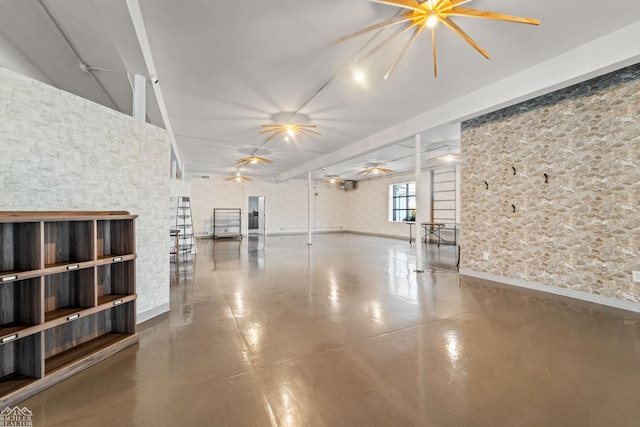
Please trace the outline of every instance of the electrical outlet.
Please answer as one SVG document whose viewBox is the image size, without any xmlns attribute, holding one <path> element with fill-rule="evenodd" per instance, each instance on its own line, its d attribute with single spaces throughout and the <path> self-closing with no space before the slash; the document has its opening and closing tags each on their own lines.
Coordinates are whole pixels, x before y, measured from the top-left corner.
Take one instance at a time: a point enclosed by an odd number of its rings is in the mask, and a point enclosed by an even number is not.
<svg viewBox="0 0 640 427">
<path fill-rule="evenodd" d="M 632 278 L 633 282 L 640 282 L 640 271 L 633 271 L 632 274 Z"/>
<path fill-rule="evenodd" d="M 483 259 L 485 260 L 489 260 L 491 258 L 491 254 L 489 252 L 485 251 L 483 253 Z"/>
</svg>

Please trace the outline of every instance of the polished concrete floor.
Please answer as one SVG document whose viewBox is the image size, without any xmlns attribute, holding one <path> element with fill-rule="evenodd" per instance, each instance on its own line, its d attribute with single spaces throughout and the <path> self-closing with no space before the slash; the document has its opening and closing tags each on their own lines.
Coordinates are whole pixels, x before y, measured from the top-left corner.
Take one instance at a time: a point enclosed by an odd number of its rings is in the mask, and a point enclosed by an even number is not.
<svg viewBox="0 0 640 427">
<path fill-rule="evenodd" d="M 421 276 L 414 273 L 413 246 L 405 241 L 353 235 L 317 235 L 309 247 L 304 236 L 253 238 L 240 241 L 199 241 L 197 260 L 173 269 L 171 312 L 140 326 L 140 343 L 22 403 L 33 411 L 35 426 L 567 426 L 640 426 L 640 315 L 457 276 L 453 247 L 429 245 L 425 248 L 426 270 Z"/>
</svg>

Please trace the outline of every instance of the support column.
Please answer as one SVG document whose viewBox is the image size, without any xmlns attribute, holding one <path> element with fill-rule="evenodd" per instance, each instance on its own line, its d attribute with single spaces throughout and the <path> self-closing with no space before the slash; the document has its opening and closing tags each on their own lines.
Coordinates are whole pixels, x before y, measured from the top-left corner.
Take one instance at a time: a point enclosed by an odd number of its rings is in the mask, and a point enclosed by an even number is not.
<svg viewBox="0 0 640 427">
<path fill-rule="evenodd" d="M 311 176 L 311 172 L 307 172 L 308 184 L 308 240 L 307 245 L 312 245 L 312 233 L 311 229 L 312 219 L 312 204 L 313 192 Z"/>
<path fill-rule="evenodd" d="M 420 273 L 424 272 L 422 264 L 422 240 L 421 235 L 422 225 L 421 192 L 422 159 L 421 150 L 421 138 L 419 134 L 414 134 L 415 150 L 415 201 L 416 205 L 415 214 L 416 236 L 415 242 L 416 254 L 416 267 L 415 272 Z"/>
<path fill-rule="evenodd" d="M 146 80 L 144 76 L 135 73 L 134 78 L 133 112 L 132 114 L 138 121 L 145 122 L 146 112 Z"/>
</svg>

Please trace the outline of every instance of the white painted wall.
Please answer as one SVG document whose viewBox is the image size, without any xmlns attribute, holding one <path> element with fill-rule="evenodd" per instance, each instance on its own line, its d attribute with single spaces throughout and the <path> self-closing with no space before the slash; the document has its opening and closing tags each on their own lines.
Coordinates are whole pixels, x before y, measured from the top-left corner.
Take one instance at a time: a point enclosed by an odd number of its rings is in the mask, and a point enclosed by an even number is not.
<svg viewBox="0 0 640 427">
<path fill-rule="evenodd" d="M 195 231 L 197 235 L 210 236 L 212 231 L 212 213 L 214 208 L 241 208 L 243 213 L 243 233 L 247 234 L 246 214 L 248 207 L 248 196 L 266 196 L 266 234 L 276 234 L 307 233 L 307 214 L 308 184 L 306 179 L 296 179 L 278 183 L 259 181 L 240 183 L 222 181 L 227 175 L 209 175 L 210 179 L 192 178 L 192 203 Z M 361 233 L 381 235 L 408 239 L 409 229 L 405 223 L 393 223 L 388 221 L 389 185 L 414 181 L 414 174 L 401 174 L 359 181 L 356 190 L 346 191 L 339 189 L 336 184 L 325 184 L 313 180 L 312 221 L 312 228 L 315 233 L 322 232 L 349 231 Z M 425 222 L 430 219 L 430 172 L 423 171 L 423 196 L 421 205 Z"/>
<path fill-rule="evenodd" d="M 407 174 L 398 174 L 385 177 L 376 178 L 358 181 L 358 189 L 349 193 L 349 209 L 351 213 L 345 226 L 348 230 L 359 233 L 383 235 L 405 238 L 409 238 L 409 226 L 405 223 L 390 222 L 388 209 L 389 205 L 389 186 L 391 185 L 415 181 L 415 176 L 412 172 Z M 431 179 L 429 171 L 422 171 L 422 195 L 420 206 L 422 210 L 421 217 L 425 222 L 430 220 L 430 195 Z"/>
<path fill-rule="evenodd" d="M 192 207 L 196 234 L 210 236 L 212 232 L 213 208 L 242 208 L 242 233 L 247 234 L 247 225 L 246 214 L 248 210 L 248 196 L 265 196 L 266 204 L 266 234 L 280 234 L 305 233 L 307 229 L 308 207 L 308 180 L 291 180 L 281 183 L 258 181 L 240 183 L 223 181 L 226 175 L 217 175 L 211 174 L 209 179 L 196 178 L 191 181 L 192 191 Z M 335 231 L 344 230 L 346 217 L 351 214 L 347 204 L 351 194 L 337 188 L 336 184 L 325 184 L 313 181 L 312 226 L 315 232 Z"/>
<path fill-rule="evenodd" d="M 0 67 L 0 209 L 24 211 L 45 210 L 125 210 L 140 216 L 136 221 L 137 241 L 137 309 L 139 322 L 169 309 L 169 261 L 166 246 L 169 219 L 166 207 L 169 197 L 170 144 L 165 130 L 143 123 L 115 111 Z"/>
</svg>

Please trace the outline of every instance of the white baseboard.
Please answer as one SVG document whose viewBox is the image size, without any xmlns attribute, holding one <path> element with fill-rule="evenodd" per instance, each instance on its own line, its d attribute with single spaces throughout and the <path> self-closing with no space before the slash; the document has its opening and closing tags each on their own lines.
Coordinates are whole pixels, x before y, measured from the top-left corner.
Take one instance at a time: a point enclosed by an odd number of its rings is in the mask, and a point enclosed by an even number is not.
<svg viewBox="0 0 640 427">
<path fill-rule="evenodd" d="M 521 279 L 514 279 L 488 273 L 480 272 L 464 268 L 459 269 L 460 275 L 478 278 L 500 283 L 524 288 L 553 294 L 599 304 L 629 311 L 640 313 L 640 303 L 636 303 L 599 295 L 559 287 Z"/>
<path fill-rule="evenodd" d="M 169 311 L 170 309 L 170 305 L 171 304 L 167 303 L 138 314 L 136 320 L 138 325 L 144 322 L 160 315 Z"/>
</svg>

